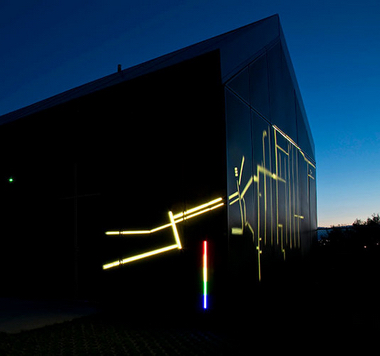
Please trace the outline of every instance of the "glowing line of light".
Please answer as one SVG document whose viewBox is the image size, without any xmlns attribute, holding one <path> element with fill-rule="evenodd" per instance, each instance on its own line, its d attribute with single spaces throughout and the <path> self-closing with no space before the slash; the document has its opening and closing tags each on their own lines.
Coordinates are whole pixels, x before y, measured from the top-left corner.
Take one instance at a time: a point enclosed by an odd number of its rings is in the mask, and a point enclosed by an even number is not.
<svg viewBox="0 0 380 356">
<path fill-rule="evenodd" d="M 195 207 L 183 212 L 173 215 L 173 218 L 176 224 L 192 218 L 207 212 L 211 211 L 224 205 L 224 202 L 220 202 L 224 199 L 220 197 L 204 204 Z M 104 234 L 109 235 L 140 235 L 149 234 L 171 227 L 173 223 L 169 223 L 157 227 L 150 230 L 134 230 L 112 231 L 108 231 Z"/>
<path fill-rule="evenodd" d="M 135 231 L 122 231 L 119 233 L 123 235 L 134 234 L 150 234 L 151 232 L 151 230 L 139 230 Z"/>
<path fill-rule="evenodd" d="M 235 192 L 229 196 L 229 200 L 232 200 L 232 198 L 235 198 L 233 197 L 238 196 L 238 191 Z"/>
<path fill-rule="evenodd" d="M 241 194 L 241 198 L 243 198 L 246 193 L 248 189 L 251 185 L 253 182 L 253 177 L 251 177 L 247 183 Z"/>
<path fill-rule="evenodd" d="M 231 235 L 243 235 L 246 228 L 249 228 L 255 242 L 254 231 L 247 219 L 246 212 L 246 206 L 244 198 L 247 192 L 253 183 L 257 183 L 257 235 L 258 270 L 259 280 L 261 280 L 261 264 L 262 242 L 266 246 L 268 229 L 267 224 L 267 214 L 268 210 L 267 201 L 267 177 L 275 180 L 275 186 L 269 186 L 270 196 L 273 197 L 273 188 L 275 192 L 275 210 L 270 211 L 271 220 L 275 217 L 277 228 L 270 228 L 271 244 L 273 246 L 275 242 L 274 237 L 276 233 L 277 239 L 276 244 L 281 246 L 284 261 L 286 258 L 286 249 L 289 243 L 291 249 L 297 245 L 297 235 L 298 237 L 298 247 L 301 247 L 300 221 L 306 218 L 302 215 L 293 213 L 299 209 L 292 210 L 292 201 L 295 206 L 298 206 L 300 193 L 296 187 L 298 180 L 299 155 L 297 154 L 297 150 L 302 156 L 308 167 L 307 179 L 316 180 L 311 167 L 316 168 L 315 164 L 308 159 L 306 155 L 298 145 L 287 135 L 276 126 L 272 124 L 274 143 L 274 163 L 275 171 L 273 172 L 266 167 L 266 151 L 271 152 L 271 146 L 268 125 L 268 132 L 263 130 L 262 143 L 262 158 L 261 165 L 256 165 L 257 173 L 249 178 L 243 189 L 242 184 L 242 171 L 244 167 L 245 158 L 243 155 L 240 167 L 240 173 L 237 166 L 234 167 L 234 175 L 236 179 L 236 191 L 228 196 L 230 206 L 239 203 L 241 222 L 241 227 L 231 227 Z M 279 203 L 279 199 L 286 200 L 280 209 L 285 209 L 285 216 L 280 218 Z M 279 195 L 279 183 L 284 183 L 285 195 L 283 197 Z M 262 232 L 261 222 L 262 222 L 261 214 L 264 207 L 264 236 L 261 236 Z M 280 135 L 286 140 L 281 142 L 286 148 L 281 147 L 279 143 Z M 262 184 L 264 184 L 264 194 L 263 199 L 259 199 L 262 197 Z M 268 137 L 267 144 L 267 150 L 264 138 Z M 261 182 L 261 175 L 265 176 L 263 182 Z M 284 219 L 284 225 L 280 223 Z"/>
<path fill-rule="evenodd" d="M 300 215 L 296 215 L 296 213 L 294 216 L 295 218 L 304 219 L 304 216 Z"/>
<path fill-rule="evenodd" d="M 208 292 L 207 288 L 208 278 L 208 256 L 207 245 L 207 241 L 203 241 L 203 308 L 206 309 L 207 309 L 208 305 Z"/>
<path fill-rule="evenodd" d="M 113 262 L 103 265 L 103 269 L 107 269 L 121 265 L 129 263 L 133 261 L 139 260 L 142 259 L 155 255 L 163 253 L 174 249 L 178 249 L 179 248 L 177 244 L 168 246 L 155 250 L 151 251 L 141 254 L 126 258 L 122 260 Z"/>
<path fill-rule="evenodd" d="M 239 201 L 240 198 L 239 197 L 229 203 L 229 205 L 232 205 Z"/>
<path fill-rule="evenodd" d="M 273 128 L 278 132 L 289 142 L 293 145 L 299 150 L 302 151 L 301 149 L 295 141 L 291 138 L 275 125 L 273 125 Z"/>
<path fill-rule="evenodd" d="M 183 220 L 187 220 L 195 217 L 208 212 L 216 209 L 224 205 L 224 202 L 221 203 L 203 210 L 197 212 L 191 215 L 187 216 L 180 220 L 178 220 L 178 222 L 182 222 Z M 176 222 L 177 224 L 177 221 Z"/>
<path fill-rule="evenodd" d="M 171 226 L 171 223 L 169 223 L 158 227 L 151 230 L 149 231 L 152 233 L 162 230 Z"/>
<path fill-rule="evenodd" d="M 234 235 L 243 235 L 243 228 L 232 227 L 231 232 Z"/>
<path fill-rule="evenodd" d="M 316 167 L 311 161 L 307 159 L 304 153 L 300 147 L 287 135 L 280 129 L 275 125 L 273 125 L 274 130 L 275 130 L 279 133 L 288 141 L 297 148 L 304 158 L 306 162 L 314 168 L 316 168 Z"/>
<path fill-rule="evenodd" d="M 222 199 L 221 197 L 216 199 L 201 205 L 195 207 L 186 211 L 174 215 L 174 219 L 176 219 L 184 217 L 195 212 L 203 209 L 210 206 L 218 203 L 223 200 Z"/>
<path fill-rule="evenodd" d="M 150 234 L 163 229 L 170 227 L 172 227 L 173 232 L 176 243 L 176 245 L 172 245 L 156 250 L 151 251 L 124 259 L 116 261 L 103 265 L 103 269 L 107 269 L 115 267 L 134 261 L 154 255 L 158 254 L 175 249 L 182 249 L 182 246 L 176 224 L 213 210 L 218 208 L 224 205 L 223 198 L 218 198 L 216 199 L 183 212 L 175 215 L 170 211 L 168 212 L 170 223 L 160 226 L 150 230 L 119 231 L 110 231 L 106 232 L 106 235 L 137 235 Z"/>
<path fill-rule="evenodd" d="M 104 265 L 103 264 L 103 269 L 107 269 L 115 267 L 120 265 L 121 264 L 123 263 L 120 261 L 115 261 Z"/>
<path fill-rule="evenodd" d="M 171 222 L 171 223 L 174 236 L 177 243 L 178 249 L 182 249 L 182 247 L 179 236 L 175 221 L 174 220 L 173 214 L 170 210 L 168 214 Z"/>
<path fill-rule="evenodd" d="M 283 152 L 286 156 L 289 156 L 289 153 L 284 149 L 280 146 L 277 145 L 276 148 Z"/>
<path fill-rule="evenodd" d="M 245 158 L 245 156 L 243 155 L 240 169 L 239 178 L 239 187 L 241 184 L 242 174 L 244 166 Z"/>
</svg>

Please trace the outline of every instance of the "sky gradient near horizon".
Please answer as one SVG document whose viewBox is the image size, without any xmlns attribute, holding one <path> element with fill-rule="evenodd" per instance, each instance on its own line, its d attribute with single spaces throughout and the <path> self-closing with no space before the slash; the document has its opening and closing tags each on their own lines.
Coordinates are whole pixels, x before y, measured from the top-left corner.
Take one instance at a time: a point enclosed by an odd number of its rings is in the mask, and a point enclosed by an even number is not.
<svg viewBox="0 0 380 356">
<path fill-rule="evenodd" d="M 2 0 L 0 5 L 0 115 L 1 115 L 115 72 L 120 62 L 123 69 L 278 13 L 295 70 L 316 146 L 317 174 L 318 226 L 325 226 L 352 223 L 356 218 L 363 219 L 380 212 L 380 124 L 380 84 L 380 2 L 376 0 L 329 0 L 310 1 L 306 0 L 158 0 L 123 1 L 119 0 L 67 0 L 63 2 L 42 0 Z"/>
</svg>

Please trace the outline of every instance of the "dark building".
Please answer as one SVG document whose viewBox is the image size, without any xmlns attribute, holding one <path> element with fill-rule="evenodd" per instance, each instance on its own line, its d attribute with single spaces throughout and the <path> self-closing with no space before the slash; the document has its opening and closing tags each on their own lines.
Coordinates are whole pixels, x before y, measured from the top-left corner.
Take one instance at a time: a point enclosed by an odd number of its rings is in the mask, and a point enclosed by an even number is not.
<svg viewBox="0 0 380 356">
<path fill-rule="evenodd" d="M 169 304 L 191 308 L 210 308 L 232 301 L 272 276 L 285 262 L 307 256 L 316 237 L 316 193 L 314 144 L 291 62 L 277 15 L 111 75 L 0 117 L 1 173 L 1 263 L 3 294 L 24 295 L 79 296 L 91 298 L 106 298 L 158 307 Z"/>
</svg>

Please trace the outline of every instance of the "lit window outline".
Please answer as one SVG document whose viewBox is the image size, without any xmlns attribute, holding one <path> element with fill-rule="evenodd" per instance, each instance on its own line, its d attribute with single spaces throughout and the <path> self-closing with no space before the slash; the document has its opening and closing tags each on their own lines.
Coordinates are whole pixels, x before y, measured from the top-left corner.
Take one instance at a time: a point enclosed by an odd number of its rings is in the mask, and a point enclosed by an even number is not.
<svg viewBox="0 0 380 356">
<path fill-rule="evenodd" d="M 158 231 L 172 227 L 174 237 L 176 244 L 167 246 L 161 248 L 136 255 L 112 262 L 103 265 L 103 270 L 109 269 L 115 267 L 152 256 L 170 251 L 176 249 L 182 249 L 182 245 L 176 224 L 180 223 L 224 206 L 223 197 L 218 198 L 210 201 L 180 213 L 174 214 L 170 210 L 168 213 L 170 223 L 159 226 L 149 230 L 134 230 L 112 231 L 108 231 L 104 234 L 109 235 L 143 235 L 152 234 Z"/>
</svg>

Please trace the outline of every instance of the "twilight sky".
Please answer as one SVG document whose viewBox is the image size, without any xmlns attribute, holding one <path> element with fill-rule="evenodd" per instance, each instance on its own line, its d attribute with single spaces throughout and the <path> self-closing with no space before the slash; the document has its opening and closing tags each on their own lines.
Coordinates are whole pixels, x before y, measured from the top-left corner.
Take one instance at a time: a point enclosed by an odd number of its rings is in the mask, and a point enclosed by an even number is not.
<svg viewBox="0 0 380 356">
<path fill-rule="evenodd" d="M 115 72 L 120 62 L 123 69 L 278 13 L 295 70 L 316 146 L 318 209 L 318 226 L 350 224 L 357 218 L 365 219 L 380 210 L 380 1 L 376 0 L 199 0 L 65 0 L 0 0 L 0 115 L 9 112 Z"/>
</svg>

